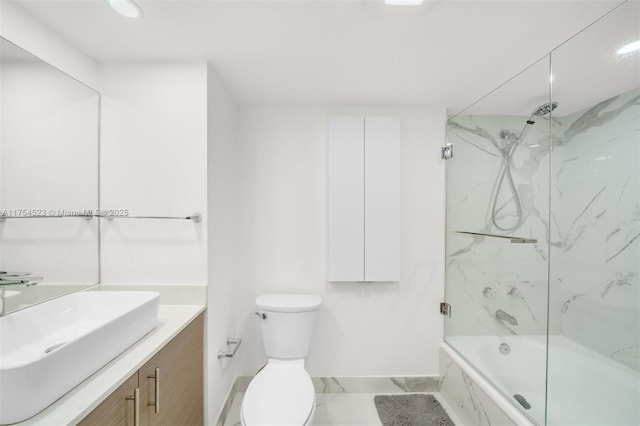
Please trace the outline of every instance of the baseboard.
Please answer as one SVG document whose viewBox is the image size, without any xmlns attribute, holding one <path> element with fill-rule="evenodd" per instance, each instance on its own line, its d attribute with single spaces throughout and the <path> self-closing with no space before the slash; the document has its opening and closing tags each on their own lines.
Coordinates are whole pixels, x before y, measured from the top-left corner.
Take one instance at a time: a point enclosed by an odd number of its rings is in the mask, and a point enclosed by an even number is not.
<svg viewBox="0 0 640 426">
<path fill-rule="evenodd" d="M 435 376 L 417 376 L 415 377 L 312 377 L 316 393 L 371 393 L 382 394 L 395 393 L 418 392 L 437 392 L 439 389 L 439 377 Z"/>
</svg>

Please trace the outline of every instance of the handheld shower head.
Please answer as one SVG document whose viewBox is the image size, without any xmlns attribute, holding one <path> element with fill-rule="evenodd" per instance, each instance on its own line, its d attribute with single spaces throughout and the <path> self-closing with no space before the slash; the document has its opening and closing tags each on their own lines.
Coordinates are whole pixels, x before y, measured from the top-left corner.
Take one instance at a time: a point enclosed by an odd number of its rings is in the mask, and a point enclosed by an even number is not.
<svg viewBox="0 0 640 426">
<path fill-rule="evenodd" d="M 534 116 L 539 117 L 541 117 L 548 114 L 552 111 L 558 107 L 558 102 L 552 102 L 550 103 L 546 103 L 536 108 L 531 114 L 531 115 L 527 121 L 527 124 L 534 124 L 535 122 L 533 119 Z"/>
<path fill-rule="evenodd" d="M 499 137 L 504 141 L 508 142 L 508 145 L 499 148 L 503 157 L 503 164 L 494 187 L 491 219 L 494 226 L 498 229 L 504 231 L 511 231 L 517 229 L 521 224 L 523 220 L 523 214 L 520 199 L 511 172 L 511 162 L 514 154 L 519 145 L 523 143 L 525 137 L 531 126 L 535 124 L 534 117 L 543 117 L 558 107 L 558 102 L 550 102 L 535 108 L 519 135 L 517 135 L 508 130 L 502 130 Z M 509 225 L 504 225 L 499 223 L 498 213 L 502 208 L 498 209 L 498 200 L 505 178 L 505 176 L 512 194 L 512 201 L 515 205 L 516 223 Z"/>
<path fill-rule="evenodd" d="M 558 107 L 558 102 L 553 102 L 549 103 L 546 103 L 540 106 L 533 111 L 532 116 L 536 116 L 541 117 L 549 113 Z"/>
</svg>

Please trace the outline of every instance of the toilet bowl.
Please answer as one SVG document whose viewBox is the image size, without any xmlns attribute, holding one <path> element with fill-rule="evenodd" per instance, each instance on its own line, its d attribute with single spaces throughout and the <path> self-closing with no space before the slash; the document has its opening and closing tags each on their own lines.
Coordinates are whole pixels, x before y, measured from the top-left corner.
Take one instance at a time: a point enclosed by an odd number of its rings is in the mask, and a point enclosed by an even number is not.
<svg viewBox="0 0 640 426">
<path fill-rule="evenodd" d="M 244 396 L 241 409 L 241 425 L 246 426 L 303 426 L 311 425 L 315 408 L 315 391 L 310 377 L 305 369 L 303 360 L 290 361 L 270 360 L 266 366 L 252 380 Z"/>
<path fill-rule="evenodd" d="M 302 426 L 311 425 L 315 409 L 315 391 L 310 377 L 305 368 L 305 360 L 309 352 L 317 312 L 322 300 L 318 295 L 268 294 L 256 297 L 257 316 L 261 321 L 261 328 L 265 352 L 268 358 L 266 366 L 256 374 L 249 385 L 243 399 L 241 409 L 241 425 L 246 426 Z"/>
</svg>

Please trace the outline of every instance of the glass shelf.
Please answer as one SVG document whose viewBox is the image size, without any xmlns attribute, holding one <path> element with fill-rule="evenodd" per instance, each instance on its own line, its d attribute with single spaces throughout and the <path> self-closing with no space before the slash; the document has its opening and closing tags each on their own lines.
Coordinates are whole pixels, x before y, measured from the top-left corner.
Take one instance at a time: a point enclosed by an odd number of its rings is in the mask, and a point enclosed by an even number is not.
<svg viewBox="0 0 640 426">
<path fill-rule="evenodd" d="M 466 236 L 477 237 L 496 240 L 497 241 L 501 241 L 506 243 L 517 244 L 533 244 L 537 243 L 537 239 L 520 237 L 514 236 L 507 236 L 492 234 L 480 233 L 464 231 L 453 231 L 454 235 L 455 234 Z"/>
</svg>

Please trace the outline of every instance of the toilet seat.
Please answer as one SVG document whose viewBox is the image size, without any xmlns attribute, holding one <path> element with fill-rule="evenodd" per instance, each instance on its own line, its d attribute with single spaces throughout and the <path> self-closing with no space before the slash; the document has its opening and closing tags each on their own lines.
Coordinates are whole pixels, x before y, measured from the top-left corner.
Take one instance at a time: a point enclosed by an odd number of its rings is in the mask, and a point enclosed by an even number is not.
<svg viewBox="0 0 640 426">
<path fill-rule="evenodd" d="M 310 377 L 304 367 L 304 360 L 287 361 L 275 360 L 270 360 L 266 366 L 253 378 L 243 398 L 241 410 L 242 424 L 248 426 L 301 426 L 310 424 L 315 408 L 315 391 Z"/>
</svg>

